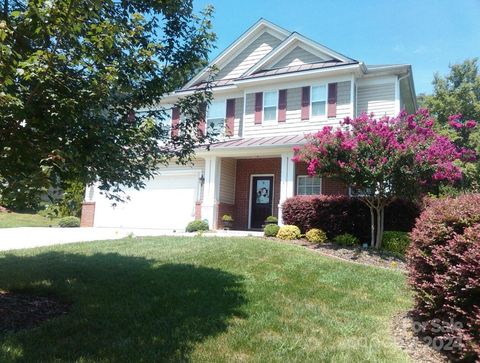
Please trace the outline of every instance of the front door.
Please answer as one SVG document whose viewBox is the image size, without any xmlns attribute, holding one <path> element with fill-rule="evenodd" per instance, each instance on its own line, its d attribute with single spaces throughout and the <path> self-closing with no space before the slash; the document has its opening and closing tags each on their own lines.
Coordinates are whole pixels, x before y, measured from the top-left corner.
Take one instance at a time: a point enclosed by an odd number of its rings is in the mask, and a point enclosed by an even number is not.
<svg viewBox="0 0 480 363">
<path fill-rule="evenodd" d="M 250 228 L 255 229 L 260 229 L 264 223 L 266 217 L 272 215 L 273 195 L 273 176 L 255 176 L 252 178 L 251 193 L 252 198 L 251 201 Z"/>
</svg>

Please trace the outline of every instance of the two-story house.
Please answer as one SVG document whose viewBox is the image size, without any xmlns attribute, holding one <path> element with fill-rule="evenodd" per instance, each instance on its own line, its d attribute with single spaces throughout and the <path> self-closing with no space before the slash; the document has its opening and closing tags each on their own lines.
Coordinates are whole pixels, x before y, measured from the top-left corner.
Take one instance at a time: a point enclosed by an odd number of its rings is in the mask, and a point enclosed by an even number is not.
<svg viewBox="0 0 480 363">
<path fill-rule="evenodd" d="M 404 108 L 409 112 L 415 112 L 415 95 L 411 65 L 369 65 L 341 54 L 295 32 L 290 32 L 262 18 L 210 63 L 218 69 L 213 85 L 214 99 L 207 111 L 207 125 L 225 127 L 226 134 L 223 140 L 210 146 L 210 150 L 198 147 L 194 164 L 187 166 L 172 165 L 160 168 L 158 176 L 148 182 L 145 190 L 129 190 L 131 200 L 114 208 L 95 188 L 88 188 L 83 209 L 82 226 L 177 229 L 182 230 L 190 220 L 207 219 L 212 229 L 221 227 L 221 217 L 225 214 L 233 215 L 235 228 L 244 230 L 260 228 L 266 216 L 273 215 L 281 218 L 281 203 L 293 195 L 326 194 L 348 194 L 348 187 L 332 179 L 307 176 L 306 167 L 292 163 L 293 147 L 305 142 L 304 135 L 316 131 L 327 125 L 337 126 L 340 120 L 347 116 L 354 117 L 363 112 L 394 116 Z M 180 90 L 164 99 L 165 104 L 174 104 L 178 98 L 193 92 L 205 83 L 209 74 L 207 68 L 198 74 Z M 178 109 L 172 109 L 171 124 L 178 123 L 181 116 Z"/>
</svg>

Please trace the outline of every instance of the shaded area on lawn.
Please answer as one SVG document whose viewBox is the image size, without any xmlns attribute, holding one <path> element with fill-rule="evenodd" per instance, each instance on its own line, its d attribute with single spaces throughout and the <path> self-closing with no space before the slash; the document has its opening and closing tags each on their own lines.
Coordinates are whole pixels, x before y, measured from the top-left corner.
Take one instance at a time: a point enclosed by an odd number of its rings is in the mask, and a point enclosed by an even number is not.
<svg viewBox="0 0 480 363">
<path fill-rule="evenodd" d="M 33 330 L 0 336 L 0 361 L 70 361 L 83 359 L 89 361 L 189 361 L 189 355 L 195 344 L 226 330 L 230 319 L 243 316 L 241 308 L 246 302 L 241 277 L 218 269 L 175 263 L 159 264 L 145 258 L 119 255 L 115 253 L 86 255 L 50 252 L 31 256 L 17 256 L 10 254 L 0 258 L 0 289 L 47 296 L 55 293 L 55 297 L 72 304 L 70 313 L 42 324 Z"/>
</svg>

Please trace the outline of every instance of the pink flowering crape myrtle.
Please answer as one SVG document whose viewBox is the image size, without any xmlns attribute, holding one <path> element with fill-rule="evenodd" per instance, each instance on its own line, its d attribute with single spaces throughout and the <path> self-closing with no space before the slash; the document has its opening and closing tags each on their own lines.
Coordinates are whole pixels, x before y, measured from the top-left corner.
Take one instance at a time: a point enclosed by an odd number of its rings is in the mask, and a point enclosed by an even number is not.
<svg viewBox="0 0 480 363">
<path fill-rule="evenodd" d="M 434 121 L 426 109 L 421 109 L 414 114 L 401 113 L 396 117 L 375 118 L 373 114 L 368 115 L 364 113 L 355 119 L 345 118 L 336 129 L 328 125 L 317 133 L 306 135 L 307 143 L 303 146 L 294 148 L 294 162 L 307 162 L 309 174 L 313 175 L 334 176 L 351 186 L 361 200 L 370 208 L 371 218 L 371 246 L 380 248 L 383 235 L 384 208 L 396 197 L 413 199 L 439 182 L 454 183 L 462 178 L 462 173 L 456 162 L 465 159 L 472 160 L 476 157 L 473 150 L 458 148 L 448 137 L 437 134 L 433 129 Z M 458 119 L 451 118 L 452 127 L 457 128 Z M 467 127 L 476 127 L 475 121 L 470 120 Z"/>
</svg>

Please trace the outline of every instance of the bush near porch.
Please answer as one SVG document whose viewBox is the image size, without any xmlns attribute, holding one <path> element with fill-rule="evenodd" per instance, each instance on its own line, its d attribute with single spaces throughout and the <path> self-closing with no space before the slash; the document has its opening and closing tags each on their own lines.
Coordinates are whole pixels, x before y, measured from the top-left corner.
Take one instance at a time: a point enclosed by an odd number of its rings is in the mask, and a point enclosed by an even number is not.
<svg viewBox="0 0 480 363">
<path fill-rule="evenodd" d="M 318 228 L 326 232 L 329 239 L 332 239 L 336 236 L 345 233 L 349 233 L 357 237 L 364 242 L 370 240 L 370 213 L 368 209 L 360 200 L 346 196 L 332 196 L 320 195 L 318 196 L 297 196 L 287 199 L 282 206 L 283 219 L 285 224 L 295 225 L 299 227 L 303 233 L 313 228 Z M 393 203 L 388 206 L 385 211 L 385 230 L 401 231 L 408 232 L 413 228 L 416 219 L 420 213 L 420 206 L 413 202 L 401 199 L 396 199 Z"/>
<path fill-rule="evenodd" d="M 451 344 L 454 358 L 468 363 L 480 360 L 480 194 L 468 194 L 455 198 L 448 198 L 429 201 L 429 204 L 418 219 L 414 229 L 411 234 L 411 246 L 408 252 L 408 265 L 411 284 L 416 294 L 414 311 L 416 318 L 424 324 L 426 334 L 446 344 L 454 342 L 459 344 Z"/>
</svg>

